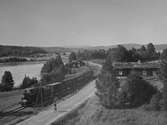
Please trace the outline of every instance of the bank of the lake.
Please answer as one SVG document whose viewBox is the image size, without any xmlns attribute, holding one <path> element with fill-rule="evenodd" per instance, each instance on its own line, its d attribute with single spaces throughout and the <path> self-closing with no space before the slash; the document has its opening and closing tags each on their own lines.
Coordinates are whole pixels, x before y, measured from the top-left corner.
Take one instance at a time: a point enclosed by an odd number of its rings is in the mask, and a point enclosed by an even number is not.
<svg viewBox="0 0 167 125">
<path fill-rule="evenodd" d="M 19 86 L 22 82 L 22 81 L 25 76 L 26 75 L 32 77 L 37 77 L 39 80 L 40 76 L 40 72 L 43 65 L 45 61 L 42 61 L 38 62 L 27 62 L 11 63 L 6 63 L 0 64 L 0 81 L 5 71 L 9 71 L 11 72 L 15 83 L 14 85 L 15 87 Z"/>
</svg>

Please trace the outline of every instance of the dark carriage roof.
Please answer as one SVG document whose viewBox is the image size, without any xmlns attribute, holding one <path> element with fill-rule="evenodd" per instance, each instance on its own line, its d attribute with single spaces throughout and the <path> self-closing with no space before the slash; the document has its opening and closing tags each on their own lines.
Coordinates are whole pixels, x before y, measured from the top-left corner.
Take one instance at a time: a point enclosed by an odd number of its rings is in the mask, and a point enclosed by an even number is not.
<svg viewBox="0 0 167 125">
<path fill-rule="evenodd" d="M 59 84 L 63 84 L 61 83 L 63 82 L 77 78 L 83 75 L 84 74 L 85 74 L 91 71 L 92 70 L 85 70 L 83 71 L 75 74 L 75 75 L 68 77 L 62 81 L 60 82 L 56 82 L 48 84 L 35 87 L 27 88 L 25 89 L 27 90 L 36 89 L 34 88 L 43 87 L 44 88 L 45 86 L 45 88 L 54 86 Z"/>
<path fill-rule="evenodd" d="M 113 63 L 113 67 L 116 69 L 159 69 L 160 67 L 160 62 L 158 61 L 154 61 L 156 62 L 143 62 L 145 63 L 137 62 L 126 62 L 122 63 L 118 62 Z"/>
</svg>

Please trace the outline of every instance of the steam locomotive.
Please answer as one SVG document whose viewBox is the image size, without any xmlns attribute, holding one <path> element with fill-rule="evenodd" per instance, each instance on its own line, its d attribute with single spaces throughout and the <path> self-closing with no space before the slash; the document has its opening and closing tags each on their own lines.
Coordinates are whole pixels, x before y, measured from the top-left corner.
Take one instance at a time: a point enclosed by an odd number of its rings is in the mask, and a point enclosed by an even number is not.
<svg viewBox="0 0 167 125">
<path fill-rule="evenodd" d="M 93 71 L 91 70 L 88 71 L 84 72 L 76 75 L 67 79 L 63 80 L 62 82 L 58 82 L 50 84 L 43 86 L 35 87 L 26 89 L 24 93 L 23 92 L 23 97 L 20 102 L 23 107 L 35 107 L 46 106 L 54 102 L 54 98 L 60 99 L 80 89 L 90 81 L 93 77 Z"/>
</svg>

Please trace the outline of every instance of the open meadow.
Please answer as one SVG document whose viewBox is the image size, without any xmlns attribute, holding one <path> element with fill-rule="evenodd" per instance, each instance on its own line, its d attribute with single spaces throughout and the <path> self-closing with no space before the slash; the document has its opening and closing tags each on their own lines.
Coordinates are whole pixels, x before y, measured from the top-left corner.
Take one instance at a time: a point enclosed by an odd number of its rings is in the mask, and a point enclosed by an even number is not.
<svg viewBox="0 0 167 125">
<path fill-rule="evenodd" d="M 162 111 L 146 111 L 141 107 L 129 109 L 107 109 L 103 107 L 99 104 L 98 98 L 95 96 L 94 96 L 91 98 L 82 106 L 76 111 L 71 114 L 69 114 L 67 118 L 64 118 L 64 121 L 59 122 L 64 124 L 60 124 L 62 125 L 166 125 L 167 123 L 167 118 L 166 120 L 167 113 Z M 57 124 L 52 124 L 55 125 L 59 125 Z"/>
</svg>

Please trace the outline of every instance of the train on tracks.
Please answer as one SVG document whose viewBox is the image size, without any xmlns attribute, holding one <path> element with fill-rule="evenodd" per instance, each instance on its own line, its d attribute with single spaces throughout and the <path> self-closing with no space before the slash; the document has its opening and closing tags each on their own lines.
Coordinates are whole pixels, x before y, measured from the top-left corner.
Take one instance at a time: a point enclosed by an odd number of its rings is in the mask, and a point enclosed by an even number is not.
<svg viewBox="0 0 167 125">
<path fill-rule="evenodd" d="M 66 79 L 61 82 L 58 82 L 50 84 L 43 86 L 35 87 L 26 89 L 23 95 L 23 97 L 20 102 L 23 107 L 35 107 L 46 106 L 53 103 L 53 102 L 55 98 L 59 100 L 66 96 L 75 92 L 80 89 L 84 86 L 91 80 L 92 80 L 93 76 L 93 71 L 91 70 L 90 70 L 77 74 L 74 76 Z"/>
</svg>

